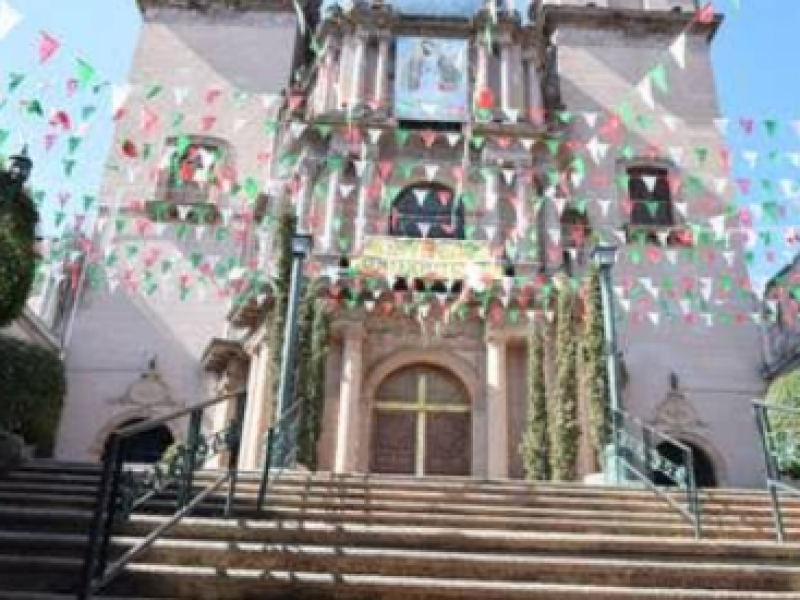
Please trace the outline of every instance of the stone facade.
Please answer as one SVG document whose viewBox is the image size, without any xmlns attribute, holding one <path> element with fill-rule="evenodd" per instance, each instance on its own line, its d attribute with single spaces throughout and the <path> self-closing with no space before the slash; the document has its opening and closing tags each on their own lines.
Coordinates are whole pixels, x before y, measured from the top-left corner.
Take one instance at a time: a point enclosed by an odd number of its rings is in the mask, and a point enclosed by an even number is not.
<svg viewBox="0 0 800 600">
<path fill-rule="evenodd" d="M 313 273 L 327 278 L 330 304 L 337 306 L 327 373 L 324 425 L 319 448 L 321 468 L 337 472 L 368 472 L 380 463 L 376 449 L 393 448 L 399 464 L 416 451 L 411 472 L 431 474 L 420 447 L 465 448 L 466 475 L 496 478 L 523 476 L 518 449 L 526 416 L 527 339 L 534 327 L 547 325 L 553 314 L 542 302 L 542 287 L 559 271 L 579 275 L 587 263 L 588 243 L 568 218 L 582 199 L 586 210 L 579 229 L 623 245 L 614 274 L 621 309 L 629 302 L 630 282 L 695 281 L 704 301 L 749 316 L 742 322 L 689 321 L 678 299 L 649 288 L 650 302 L 662 312 L 626 312 L 620 335 L 628 377 L 623 400 L 625 410 L 688 443 L 708 457 L 716 484 L 754 486 L 761 482 L 760 457 L 749 400 L 761 393 L 759 332 L 749 317 L 757 309 L 751 296 L 704 284 L 723 273 L 745 290 L 750 286 L 739 239 L 703 253 L 702 260 L 681 260 L 690 243 L 683 237 L 693 223 L 724 223 L 728 195 L 712 183 L 727 176 L 723 166 L 698 167 L 667 149 L 703 147 L 715 155 L 724 146 L 712 123 L 718 112 L 708 47 L 720 22 L 690 25 L 693 1 L 592 2 L 535 2 L 529 19 L 491 5 L 463 18 L 405 14 L 381 2 L 329 9 L 314 33 L 319 55 L 293 88 L 278 147 L 296 160 L 270 172 L 270 192 L 295 212 L 301 230 L 314 234 Z M 180 404 L 203 393 L 198 361 L 209 338 L 222 335 L 225 310 L 221 303 L 150 302 L 119 292 L 84 299 L 69 360 L 74 380 L 62 430 L 61 455 L 83 458 L 91 427 L 81 420 L 86 411 L 119 394 L 141 370 L 142 349 L 158 356 L 158 368 Z M 284 46 L 258 31 L 259 13 L 152 10 L 134 67 L 138 77 L 184 77 L 180 85 L 204 85 L 209 77 L 223 85 L 265 84 L 264 64 L 248 44 L 247 57 L 226 48 L 227 27 L 253 27 L 253 45 Z M 458 121 L 396 118 L 399 37 L 464 42 L 468 99 L 487 105 Z M 205 348 L 204 364 L 232 388 L 246 380 L 248 393 L 243 462 L 249 469 L 261 465 L 263 436 L 273 418 L 266 323 L 259 319 L 259 299 L 231 311 L 229 333 Z M 669 223 L 635 229 L 617 180 L 638 168 L 664 174 L 664 182 L 696 177 L 705 187 L 702 207 L 672 190 Z M 635 91 L 643 75 L 669 53 L 670 43 L 686 31 L 686 69 L 670 71 L 671 92 L 649 107 Z M 623 103 L 665 125 L 635 132 L 625 143 L 633 151 L 620 153 L 622 144 L 603 144 L 595 132 L 598 120 L 616 114 Z M 243 165 L 259 152 L 247 128 L 219 134 L 232 142 Z M 140 180 L 110 178 L 105 198 L 142 195 Z M 469 252 L 474 264 L 454 270 L 436 257 Z M 578 155 L 591 164 L 591 177 L 550 175 L 571 173 Z M 418 262 L 374 252 L 393 252 L 399 238 L 409 238 L 401 248 Z M 580 471 L 588 475 L 595 467 L 583 441 Z M 184 29 L 198 35 L 195 45 L 176 43 Z M 192 53 L 199 47 L 215 49 L 201 61 Z M 270 80 L 279 87 L 288 84 L 288 71 Z M 203 107 L 187 104 L 186 115 L 202 116 Z M 418 43 L 423 64 L 432 46 Z M 579 146 L 554 144 L 558 140 L 583 140 Z M 496 290 L 492 300 L 482 303 L 486 289 Z M 639 252 L 659 258 L 642 262 Z M 191 75 L 175 65 L 192 65 Z"/>
<path fill-rule="evenodd" d="M 281 95 L 302 55 L 296 13 L 279 2 L 259 2 L 250 7 L 221 2 L 190 3 L 148 2 L 143 5 L 144 22 L 132 69 L 130 94 L 118 125 L 106 180 L 103 186 L 95 247 L 102 253 L 103 279 L 84 286 L 66 357 L 69 386 L 57 447 L 57 457 L 72 460 L 99 459 L 106 435 L 125 422 L 162 414 L 212 396 L 216 384 L 202 367 L 203 352 L 211 339 L 224 333 L 229 300 L 217 294 L 221 286 L 211 274 L 214 266 L 228 263 L 262 265 L 254 240 L 254 220 L 228 186 L 170 188 L 166 165 L 182 141 L 223 148 L 225 166 L 230 172 L 268 182 L 271 165 L 257 158 L 272 149 L 262 124 L 282 107 Z M 221 239 L 214 225 L 185 228 L 192 211 L 207 206 L 232 233 Z M 131 398 L 130 389 L 154 377 L 164 386 L 158 394 Z M 158 202 L 164 198 L 179 204 L 178 211 L 160 213 Z M 193 254 L 215 262 L 208 273 L 190 260 Z M 119 150 L 128 139 L 140 154 L 130 160 Z M 150 265 L 157 274 L 150 283 L 141 277 Z M 174 438 L 183 438 L 183 429 L 175 427 Z"/>
</svg>

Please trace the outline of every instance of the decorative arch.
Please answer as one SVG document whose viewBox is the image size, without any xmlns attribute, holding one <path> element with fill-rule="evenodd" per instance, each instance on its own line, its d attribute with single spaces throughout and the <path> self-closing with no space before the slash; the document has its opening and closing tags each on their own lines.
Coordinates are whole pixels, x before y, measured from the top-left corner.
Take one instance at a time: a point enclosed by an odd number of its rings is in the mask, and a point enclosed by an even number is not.
<svg viewBox="0 0 800 600">
<path fill-rule="evenodd" d="M 479 391 L 479 381 L 475 368 L 465 360 L 451 353 L 431 350 L 401 350 L 390 355 L 370 371 L 365 381 L 362 398 L 372 405 L 379 387 L 384 380 L 397 370 L 416 364 L 426 364 L 448 370 L 461 381 L 467 392 L 470 401 L 474 407 Z"/>
<path fill-rule="evenodd" d="M 393 202 L 389 222 L 389 234 L 395 236 L 417 238 L 465 239 L 465 209 L 452 188 L 442 183 L 425 181 L 414 183 L 404 188 Z"/>
<path fill-rule="evenodd" d="M 151 419 L 155 416 L 152 410 L 146 407 L 136 407 L 115 414 L 96 434 L 88 450 L 90 457 L 98 461 L 102 460 L 104 448 L 109 436 L 130 421 Z M 175 442 L 181 442 L 185 440 L 185 427 L 181 427 L 181 422 L 172 421 L 164 424 L 169 430 Z"/>
<path fill-rule="evenodd" d="M 717 487 L 724 487 L 728 480 L 726 464 L 722 454 L 716 448 L 706 437 L 693 432 L 682 431 L 671 434 L 680 441 L 687 443 L 700 450 L 705 454 L 712 466 L 715 476 Z"/>
</svg>

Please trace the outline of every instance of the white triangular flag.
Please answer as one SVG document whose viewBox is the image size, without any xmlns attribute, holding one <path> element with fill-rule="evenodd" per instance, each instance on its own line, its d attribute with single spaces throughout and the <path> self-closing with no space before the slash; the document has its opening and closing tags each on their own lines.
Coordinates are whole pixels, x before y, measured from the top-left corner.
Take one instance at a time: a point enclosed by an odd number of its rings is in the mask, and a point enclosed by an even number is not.
<svg viewBox="0 0 800 600">
<path fill-rule="evenodd" d="M 655 326 L 659 326 L 660 324 L 660 319 L 661 315 L 657 312 L 650 312 L 649 311 L 648 316 L 651 321 Z"/>
<path fill-rule="evenodd" d="M 428 180 L 432 180 L 435 178 L 439 168 L 439 165 L 434 164 L 424 165 L 424 169 Z"/>
<path fill-rule="evenodd" d="M 657 183 L 658 179 L 656 176 L 646 175 L 641 178 L 645 185 L 648 191 L 652 195 L 655 191 L 655 187 Z"/>
<path fill-rule="evenodd" d="M 497 228 L 497 226 L 493 225 L 485 225 L 484 230 L 485 228 L 486 235 L 488 240 L 490 241 L 494 239 Z"/>
<path fill-rule="evenodd" d="M 598 118 L 598 113 L 592 112 L 583 112 L 582 115 L 586 123 L 590 128 L 595 129 Z"/>
<path fill-rule="evenodd" d="M 747 162 L 751 169 L 755 169 L 759 156 L 758 152 L 753 150 L 743 151 L 742 153 L 743 159 Z"/>
<path fill-rule="evenodd" d="M 513 122 L 517 122 L 519 115 L 519 110 L 517 109 L 507 108 L 503 111 L 506 116 L 508 121 Z"/>
<path fill-rule="evenodd" d="M 548 234 L 555 245 L 559 244 L 561 240 L 561 236 L 562 232 L 559 228 L 548 228 Z"/>
<path fill-rule="evenodd" d="M 686 202 L 679 202 L 675 201 L 674 205 L 676 209 L 681 215 L 684 219 L 687 215 L 687 213 L 688 207 Z"/>
<path fill-rule="evenodd" d="M 176 208 L 178 209 L 179 216 L 181 220 L 186 220 L 187 217 L 189 212 L 192 208 L 191 206 L 185 205 L 180 205 Z"/>
<path fill-rule="evenodd" d="M 447 133 L 446 137 L 450 146 L 453 147 L 459 143 L 461 139 L 461 134 L 459 133 Z"/>
<path fill-rule="evenodd" d="M 112 115 L 115 114 L 124 107 L 132 88 L 130 84 L 126 83 L 122 84 L 115 84 L 112 89 Z"/>
<path fill-rule="evenodd" d="M 609 209 L 611 202 L 610 200 L 606 199 L 599 199 L 597 201 L 601 208 L 601 212 L 603 217 L 607 217 Z"/>
<path fill-rule="evenodd" d="M 520 141 L 521 144 L 526 151 L 530 151 L 532 149 L 534 142 L 534 140 L 530 138 L 521 138 Z"/>
<path fill-rule="evenodd" d="M 505 180 L 506 185 L 510 187 L 513 183 L 515 175 L 515 170 L 511 168 L 503 168 L 502 173 L 503 171 L 504 182 Z"/>
<path fill-rule="evenodd" d="M 420 222 L 419 224 L 418 222 L 418 227 L 421 233 L 423 238 L 427 238 L 430 230 L 432 226 L 432 224 L 428 222 Z"/>
<path fill-rule="evenodd" d="M 686 65 L 686 44 L 687 38 L 686 33 L 681 33 L 669 48 L 671 54 L 681 69 L 685 69 Z"/>
<path fill-rule="evenodd" d="M 560 217 L 562 215 L 567 201 L 567 199 L 562 197 L 554 197 L 553 200 L 557 209 L 557 213 Z"/>
<path fill-rule="evenodd" d="M 415 196 L 420 207 L 424 204 L 429 190 L 423 189 L 414 189 L 413 192 Z"/>
<path fill-rule="evenodd" d="M 0 40 L 2 40 L 23 20 L 23 15 L 7 2 L 0 2 Z"/>
<path fill-rule="evenodd" d="M 182 105 L 186 99 L 188 95 L 189 91 L 186 87 L 176 87 L 173 90 L 176 105 Z"/>
<path fill-rule="evenodd" d="M 718 130 L 721 135 L 727 135 L 727 128 L 729 123 L 729 119 L 725 118 L 718 118 L 713 120 Z"/>
<path fill-rule="evenodd" d="M 670 249 L 665 251 L 665 255 L 667 259 L 670 264 L 675 265 L 677 261 L 677 251 L 673 249 Z"/>
<path fill-rule="evenodd" d="M 383 130 L 374 128 L 370 128 L 368 131 L 368 135 L 370 142 L 374 145 L 378 143 L 383 132 Z"/>
<path fill-rule="evenodd" d="M 728 183 L 728 179 L 723 177 L 715 178 L 715 189 L 716 193 L 720 195 L 724 193 L 727 187 Z"/>
<path fill-rule="evenodd" d="M 292 138 L 296 139 L 300 137 L 307 128 L 307 124 L 300 122 L 292 122 L 290 126 L 290 134 Z"/>
<path fill-rule="evenodd" d="M 348 197 L 353 190 L 355 186 L 352 184 L 339 184 L 339 192 L 341 197 L 344 198 Z"/>
<path fill-rule="evenodd" d="M 653 109 L 655 108 L 655 102 L 653 96 L 652 84 L 648 75 L 636 86 L 640 96 L 646 105 Z"/>
<path fill-rule="evenodd" d="M 684 149 L 680 147 L 669 147 L 668 151 L 674 163 L 679 167 L 682 163 L 684 153 Z"/>
<path fill-rule="evenodd" d="M 675 131 L 679 122 L 678 118 L 672 115 L 662 115 L 662 120 L 665 124 L 671 131 Z"/>
</svg>

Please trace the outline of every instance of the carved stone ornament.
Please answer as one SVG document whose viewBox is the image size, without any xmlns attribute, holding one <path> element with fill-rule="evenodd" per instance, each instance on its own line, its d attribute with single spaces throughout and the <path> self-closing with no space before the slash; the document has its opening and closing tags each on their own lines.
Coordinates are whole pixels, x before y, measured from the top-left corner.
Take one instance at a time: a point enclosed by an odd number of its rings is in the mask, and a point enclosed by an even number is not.
<svg viewBox="0 0 800 600">
<path fill-rule="evenodd" d="M 142 407 L 173 407 L 178 404 L 172 397 L 169 387 L 162 381 L 162 377 L 153 361 L 137 381 L 129 386 L 125 394 L 119 398 L 110 402 L 114 404 Z"/>
<path fill-rule="evenodd" d="M 653 422 L 654 427 L 670 431 L 685 431 L 695 429 L 705 428 L 709 425 L 700 420 L 694 407 L 681 390 L 673 387 L 668 393 L 666 397 L 656 409 L 656 416 Z"/>
</svg>

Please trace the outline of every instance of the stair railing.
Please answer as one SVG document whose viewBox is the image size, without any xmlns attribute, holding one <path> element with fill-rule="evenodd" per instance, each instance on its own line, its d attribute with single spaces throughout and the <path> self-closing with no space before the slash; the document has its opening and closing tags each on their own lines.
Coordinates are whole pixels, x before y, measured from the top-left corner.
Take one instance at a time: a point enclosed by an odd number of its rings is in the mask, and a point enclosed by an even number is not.
<svg viewBox="0 0 800 600">
<path fill-rule="evenodd" d="M 262 514 L 267 490 L 271 484 L 274 484 L 285 470 L 293 468 L 297 464 L 298 445 L 301 405 L 301 401 L 296 401 L 273 426 L 269 429 L 264 442 L 264 458 L 257 498 L 257 513 Z"/>
<path fill-rule="evenodd" d="M 224 514 L 226 518 L 232 515 L 236 486 L 246 397 L 245 391 L 212 399 L 171 413 L 165 416 L 132 425 L 112 433 L 105 447 L 102 476 L 94 509 L 78 594 L 79 600 L 88 600 L 107 586 L 122 573 L 125 567 L 149 548 L 162 536 L 209 496 L 227 482 L 228 486 Z M 128 520 L 133 513 L 147 502 L 172 487 L 176 490 L 173 515 L 109 565 L 109 549 L 115 525 Z M 187 426 L 186 440 L 171 447 L 158 462 L 151 466 L 133 466 L 128 459 L 128 450 L 135 436 L 178 422 Z M 195 473 L 206 466 L 208 460 L 227 452 L 227 467 L 221 475 L 199 492 L 195 492 Z M 226 405 L 228 421 L 222 429 L 208 433 L 204 432 L 203 419 L 209 409 L 223 410 Z"/>
<path fill-rule="evenodd" d="M 781 492 L 800 498 L 800 487 L 787 481 L 787 476 L 796 480 L 800 475 L 800 410 L 756 400 L 753 405 L 766 468 L 766 484 L 770 494 L 776 538 L 779 542 L 786 542 L 786 537 L 781 498 Z M 787 423 L 788 427 L 773 422 L 777 416 Z"/>
<path fill-rule="evenodd" d="M 631 474 L 675 510 L 692 526 L 695 538 L 700 539 L 702 535 L 702 509 L 694 469 L 694 460 L 692 449 L 673 437 L 651 426 L 621 410 L 617 410 L 612 412 L 616 425 L 613 429 L 619 454 L 619 460 L 626 473 Z M 669 488 L 656 484 L 655 477 L 660 474 L 665 477 L 682 491 L 683 501 L 677 500 Z M 669 443 L 680 451 L 682 458 L 680 463 L 670 459 L 657 448 L 664 442 Z"/>
</svg>

